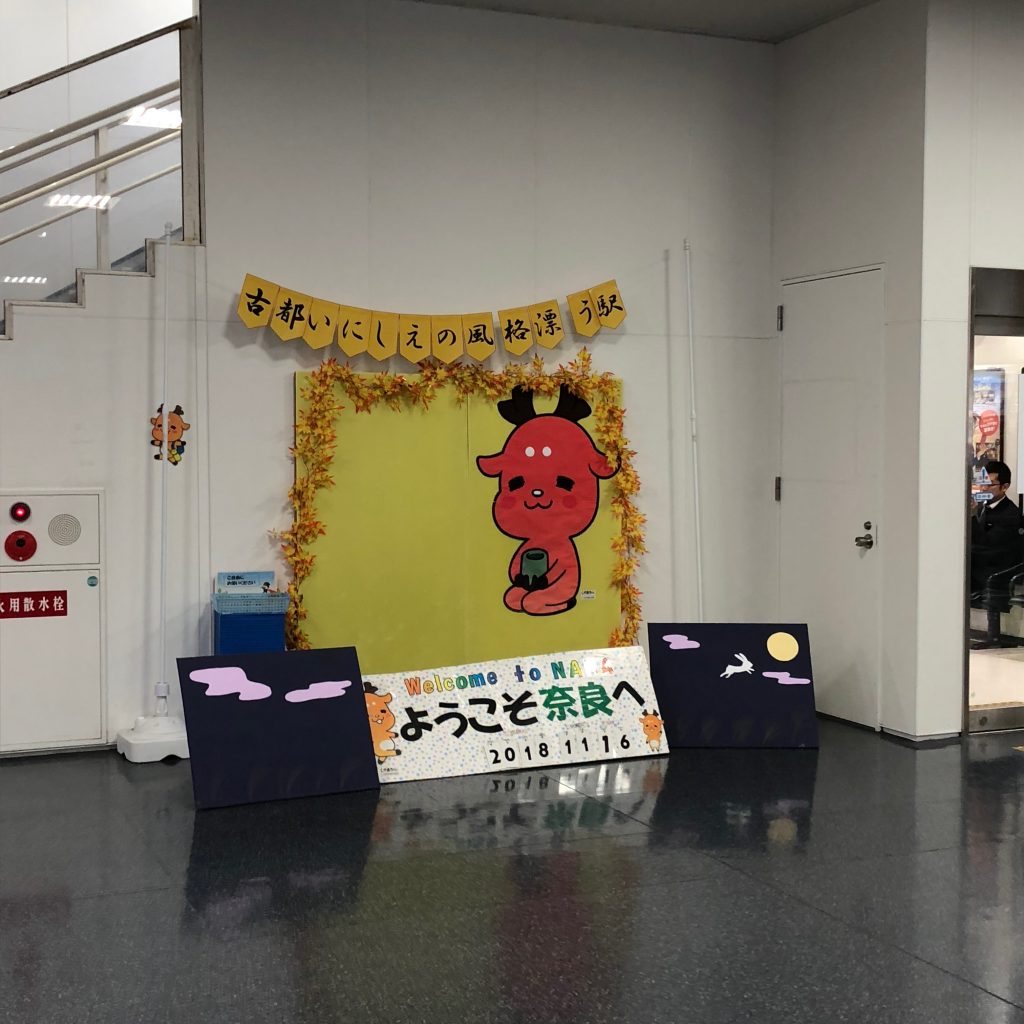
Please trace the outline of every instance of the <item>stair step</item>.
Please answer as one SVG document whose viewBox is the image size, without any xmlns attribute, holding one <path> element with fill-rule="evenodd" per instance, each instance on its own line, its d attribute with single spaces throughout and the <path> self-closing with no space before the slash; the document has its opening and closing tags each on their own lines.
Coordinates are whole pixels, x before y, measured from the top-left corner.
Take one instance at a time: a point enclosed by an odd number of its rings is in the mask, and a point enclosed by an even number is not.
<svg viewBox="0 0 1024 1024">
<path fill-rule="evenodd" d="M 71 307 L 79 305 L 79 284 L 83 270 L 79 270 L 75 281 L 39 300 L 28 300 L 8 299 L 0 303 L 0 340 L 11 340 L 6 333 L 6 303 L 28 306 L 38 306 L 44 304 L 62 305 Z M 147 258 L 148 242 L 135 250 L 113 261 L 109 271 L 86 269 L 83 273 L 96 274 L 127 275 L 148 273 Z M 183 230 L 179 228 L 171 232 L 171 242 L 180 242 L 183 237 Z M 162 239 L 150 240 L 159 244 Z"/>
</svg>

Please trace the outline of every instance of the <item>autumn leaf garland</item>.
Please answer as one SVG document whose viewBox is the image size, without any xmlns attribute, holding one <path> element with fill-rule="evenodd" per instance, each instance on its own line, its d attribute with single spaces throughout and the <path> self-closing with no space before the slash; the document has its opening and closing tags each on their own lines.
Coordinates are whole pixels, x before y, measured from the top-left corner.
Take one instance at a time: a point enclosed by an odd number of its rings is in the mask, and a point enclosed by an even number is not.
<svg viewBox="0 0 1024 1024">
<path fill-rule="evenodd" d="M 295 482 L 288 495 L 295 519 L 291 528 L 280 533 L 281 549 L 292 576 L 287 589 L 291 599 L 286 620 L 286 638 L 289 649 L 308 649 L 311 645 L 302 625 L 307 615 L 302 598 L 302 585 L 311 573 L 316 558 L 310 548 L 327 530 L 315 511 L 318 492 L 335 484 L 330 472 L 337 443 L 336 416 L 343 407 L 336 402 L 337 387 L 358 412 L 369 412 L 380 403 L 397 410 L 405 403 L 427 409 L 439 391 L 452 386 L 461 402 L 474 395 L 494 401 L 504 398 L 518 385 L 544 396 L 555 396 L 562 385 L 592 405 L 596 442 L 619 472 L 610 482 L 613 492 L 611 507 L 620 529 L 611 544 L 616 556 L 611 582 L 620 592 L 621 620 L 609 639 L 609 646 L 627 646 L 636 643 L 641 623 L 640 591 L 633 582 L 641 554 L 645 553 L 644 534 L 645 519 L 633 501 L 641 485 L 632 463 L 635 454 L 624 437 L 620 382 L 608 373 L 593 373 L 589 351 L 583 348 L 575 359 L 549 374 L 540 358 L 495 372 L 478 365 L 425 362 L 417 374 L 360 374 L 330 358 L 310 374 L 300 393 L 304 405 L 298 412 L 292 454 L 296 464 Z"/>
</svg>

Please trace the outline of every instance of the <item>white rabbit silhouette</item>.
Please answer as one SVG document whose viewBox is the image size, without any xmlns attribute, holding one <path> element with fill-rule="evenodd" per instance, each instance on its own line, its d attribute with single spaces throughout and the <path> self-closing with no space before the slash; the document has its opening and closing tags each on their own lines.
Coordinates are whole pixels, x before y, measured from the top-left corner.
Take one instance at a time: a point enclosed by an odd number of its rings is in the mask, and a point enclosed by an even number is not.
<svg viewBox="0 0 1024 1024">
<path fill-rule="evenodd" d="M 753 664 L 743 653 L 738 653 L 733 656 L 739 659 L 740 665 L 728 665 L 725 670 L 720 676 L 720 678 L 728 678 L 735 674 L 753 674 Z"/>
</svg>

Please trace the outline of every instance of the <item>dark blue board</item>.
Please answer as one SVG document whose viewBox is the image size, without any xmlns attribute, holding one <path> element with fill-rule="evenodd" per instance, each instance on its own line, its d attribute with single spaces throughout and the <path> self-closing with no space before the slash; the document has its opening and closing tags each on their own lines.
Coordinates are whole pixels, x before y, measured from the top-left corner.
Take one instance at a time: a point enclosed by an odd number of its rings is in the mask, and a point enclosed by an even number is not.
<svg viewBox="0 0 1024 1024">
<path fill-rule="evenodd" d="M 675 624 L 651 623 L 648 627 L 651 672 L 669 747 L 817 748 L 818 726 L 815 710 L 810 651 L 806 624 L 741 624 L 731 623 Z"/>
<path fill-rule="evenodd" d="M 177 659 L 188 738 L 195 803 L 200 809 L 271 800 L 380 788 L 355 647 L 304 651 L 256 653 Z"/>
</svg>

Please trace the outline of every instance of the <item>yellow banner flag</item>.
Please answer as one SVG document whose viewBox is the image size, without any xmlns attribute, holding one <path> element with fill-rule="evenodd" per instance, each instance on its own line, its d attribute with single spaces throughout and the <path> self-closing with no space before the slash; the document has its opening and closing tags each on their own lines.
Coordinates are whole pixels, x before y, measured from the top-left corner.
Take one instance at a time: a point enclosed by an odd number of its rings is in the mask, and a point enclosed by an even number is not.
<svg viewBox="0 0 1024 1024">
<path fill-rule="evenodd" d="M 399 315 L 395 313 L 373 311 L 371 315 L 370 332 L 367 342 L 367 352 L 378 361 L 383 361 L 395 355 L 398 349 L 399 331 Z"/>
<path fill-rule="evenodd" d="M 594 302 L 589 290 L 571 294 L 567 296 L 567 303 L 573 323 L 574 329 L 577 334 L 584 337 L 593 337 L 601 329 L 601 325 Z"/>
<path fill-rule="evenodd" d="M 463 334 L 463 318 L 459 315 L 447 315 L 431 317 L 431 351 L 435 358 L 446 364 L 451 364 L 463 354 L 464 347 Z"/>
<path fill-rule="evenodd" d="M 496 345 L 493 314 L 489 311 L 484 313 L 464 314 L 462 318 L 463 336 L 466 352 L 478 361 L 484 361 L 492 355 L 496 349 Z"/>
<path fill-rule="evenodd" d="M 546 348 L 553 349 L 564 339 L 565 333 L 557 300 L 552 299 L 548 302 L 536 304 L 530 307 L 530 312 L 533 323 L 537 344 Z"/>
<path fill-rule="evenodd" d="M 279 290 L 279 285 L 246 273 L 237 307 L 237 314 L 244 324 L 251 329 L 269 324 Z"/>
<path fill-rule="evenodd" d="M 617 284 L 613 279 L 590 289 L 596 311 L 603 326 L 611 328 L 617 328 L 625 318 L 626 313 Z"/>
<path fill-rule="evenodd" d="M 534 342 L 533 331 L 529 306 L 505 310 L 499 310 L 498 314 L 499 328 L 506 350 L 515 355 L 522 355 L 532 347 Z"/>
<path fill-rule="evenodd" d="M 329 346 L 333 341 L 338 324 L 339 314 L 339 305 L 313 297 L 308 311 L 306 328 L 303 334 L 303 339 L 310 348 L 316 350 Z"/>
<path fill-rule="evenodd" d="M 307 313 L 311 300 L 309 295 L 280 288 L 271 321 L 271 328 L 281 341 L 290 341 L 302 336 L 307 325 Z"/>
<path fill-rule="evenodd" d="M 431 355 L 431 317 L 412 314 L 399 314 L 399 351 L 411 363 L 418 364 Z"/>
<path fill-rule="evenodd" d="M 371 310 L 343 305 L 339 307 L 338 330 L 338 344 L 347 357 L 352 358 L 367 351 L 367 343 L 370 331 Z"/>
</svg>

